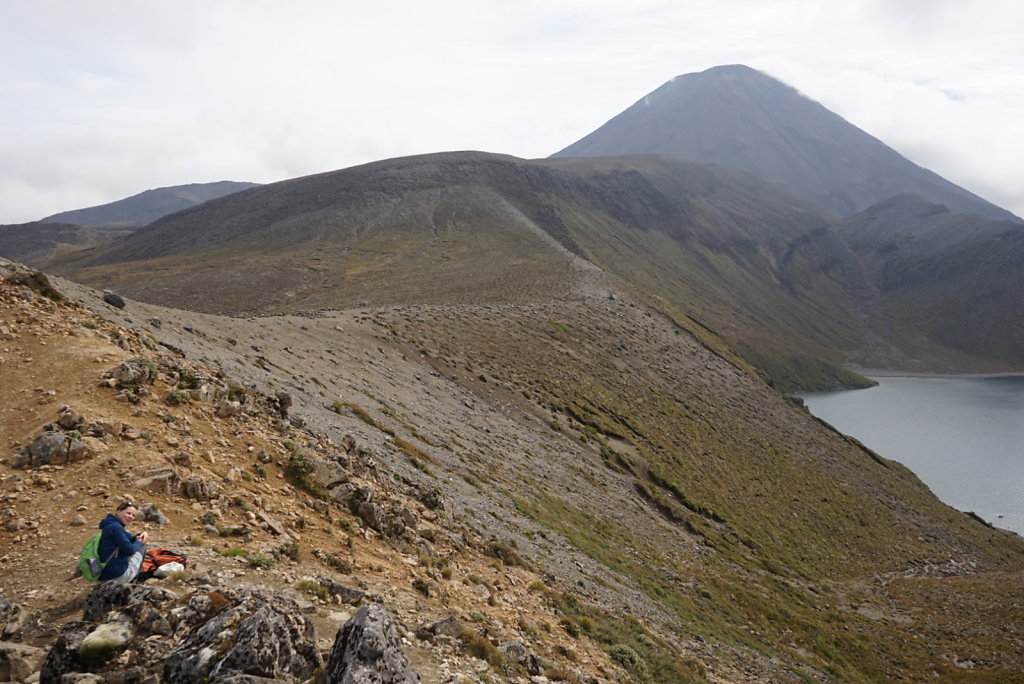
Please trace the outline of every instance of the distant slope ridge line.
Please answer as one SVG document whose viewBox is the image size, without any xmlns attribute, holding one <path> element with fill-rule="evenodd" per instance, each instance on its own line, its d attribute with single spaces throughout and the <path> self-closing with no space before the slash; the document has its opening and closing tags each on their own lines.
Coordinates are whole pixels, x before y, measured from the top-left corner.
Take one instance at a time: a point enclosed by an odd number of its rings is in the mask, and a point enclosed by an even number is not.
<svg viewBox="0 0 1024 684">
<path fill-rule="evenodd" d="M 260 185 L 248 182 L 219 181 L 208 183 L 197 183 L 151 189 L 121 200 L 92 207 L 62 212 L 41 219 L 40 223 L 65 223 L 89 227 L 119 227 L 142 226 L 171 213 L 220 197 Z"/>
</svg>

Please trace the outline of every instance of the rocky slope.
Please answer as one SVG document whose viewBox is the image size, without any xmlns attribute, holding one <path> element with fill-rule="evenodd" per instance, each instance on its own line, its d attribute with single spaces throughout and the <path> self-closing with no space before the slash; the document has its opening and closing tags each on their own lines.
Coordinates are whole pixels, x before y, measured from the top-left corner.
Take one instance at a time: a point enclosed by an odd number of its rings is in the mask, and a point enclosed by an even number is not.
<svg viewBox="0 0 1024 684">
<path fill-rule="evenodd" d="M 74 305 L 49 300 L 42 280 L 17 274 L 4 280 L 0 308 L 3 405 L 0 426 L 9 453 L 0 469 L 4 514 L 3 598 L 21 604 L 23 619 L 9 632 L 31 646 L 49 647 L 66 621 L 80 621 L 86 586 L 63 578 L 92 525 L 121 497 L 154 505 L 168 522 L 146 522 L 157 542 L 198 560 L 199 570 L 163 584 L 186 617 L 199 596 L 220 592 L 231 606 L 247 606 L 249 586 L 295 601 L 314 626 L 310 660 L 327 663 L 352 596 L 383 605 L 394 618 L 403 649 L 423 681 L 526 681 L 530 676 L 569 681 L 836 681 L 916 678 L 927 671 L 962 681 L 1017 678 L 1023 615 L 1009 596 L 1020 586 L 1024 543 L 941 505 L 909 472 L 840 437 L 664 317 L 593 277 L 563 302 L 362 308 L 297 316 L 234 319 L 120 301 L 65 281 L 54 281 Z M 33 464 L 26 450 L 48 427 L 89 447 L 81 461 Z M 176 639 L 198 623 L 184 618 L 164 630 L 152 652 L 130 644 L 111 670 L 155 667 L 146 656 L 178 649 Z M 134 597 L 132 615 L 165 599 Z M 462 626 L 418 629 L 454 615 Z M 83 630 L 64 626 L 64 644 Z"/>
</svg>

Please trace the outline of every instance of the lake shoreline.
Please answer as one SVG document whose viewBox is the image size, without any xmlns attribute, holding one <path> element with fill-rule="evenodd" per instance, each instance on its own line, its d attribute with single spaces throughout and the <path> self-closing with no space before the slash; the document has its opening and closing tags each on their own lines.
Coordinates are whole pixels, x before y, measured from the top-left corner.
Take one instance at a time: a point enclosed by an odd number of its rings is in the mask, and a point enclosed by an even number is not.
<svg viewBox="0 0 1024 684">
<path fill-rule="evenodd" d="M 945 378 L 958 379 L 980 379 L 1006 377 L 1024 377 L 1024 371 L 1010 371 L 987 373 L 946 373 L 926 371 L 915 371 L 884 369 L 872 369 L 846 368 L 870 379 L 875 378 L 930 378 L 941 379 Z"/>
</svg>

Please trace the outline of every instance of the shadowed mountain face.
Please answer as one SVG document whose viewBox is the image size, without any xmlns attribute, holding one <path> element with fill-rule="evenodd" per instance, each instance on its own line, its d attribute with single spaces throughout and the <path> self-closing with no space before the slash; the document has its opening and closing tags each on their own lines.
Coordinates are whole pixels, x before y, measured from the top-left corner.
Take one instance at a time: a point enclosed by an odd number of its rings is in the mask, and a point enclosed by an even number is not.
<svg viewBox="0 0 1024 684">
<path fill-rule="evenodd" d="M 38 223 L 0 225 L 0 256 L 14 260 L 38 268 L 42 268 L 65 252 L 104 247 L 130 233 L 132 229 L 101 229 L 61 223 Z"/>
<path fill-rule="evenodd" d="M 259 184 L 243 182 L 221 181 L 220 182 L 192 184 L 152 189 L 118 201 L 94 207 L 63 212 L 44 218 L 40 222 L 72 224 L 89 227 L 139 227 L 174 212 L 194 206 L 213 199 L 254 187 Z"/>
<path fill-rule="evenodd" d="M 1012 214 L 910 162 L 888 146 L 788 86 L 760 72 L 741 65 L 729 65 L 674 78 L 579 141 L 556 153 L 553 157 L 583 157 L 652 154 L 672 155 L 695 161 L 720 164 L 747 171 L 841 216 L 848 216 L 897 194 L 917 194 L 932 202 L 944 204 L 955 212 L 970 212 L 991 218 L 1017 220 Z"/>
</svg>

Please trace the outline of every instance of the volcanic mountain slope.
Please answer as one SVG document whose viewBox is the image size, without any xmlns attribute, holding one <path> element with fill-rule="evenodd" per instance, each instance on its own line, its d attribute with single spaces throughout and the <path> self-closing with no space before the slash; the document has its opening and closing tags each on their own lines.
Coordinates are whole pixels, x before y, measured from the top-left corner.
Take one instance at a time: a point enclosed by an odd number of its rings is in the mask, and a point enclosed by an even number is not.
<svg viewBox="0 0 1024 684">
<path fill-rule="evenodd" d="M 40 223 L 0 225 L 0 256 L 38 268 L 43 268 L 66 252 L 73 252 L 85 249 L 99 249 L 107 246 L 131 232 L 131 229 L 101 229 L 61 223 Z"/>
<path fill-rule="evenodd" d="M 551 660 L 550 675 L 562 678 L 572 668 L 642 681 L 837 681 L 913 679 L 934 671 L 951 678 L 1014 681 L 1022 665 L 1013 643 L 1024 629 L 1024 616 L 1006 594 L 1020 587 L 1024 542 L 944 506 L 909 472 L 836 433 L 601 276 L 577 283 L 562 301 L 374 307 L 303 317 L 224 318 L 136 303 L 115 310 L 95 292 L 61 281 L 60 289 L 127 331 L 36 297 L 18 305 L 18 287 L 4 289 L 5 365 L 5 436 L 24 445 L 54 416 L 56 403 L 72 403 L 79 412 L 111 412 L 118 403 L 91 383 L 123 354 L 159 357 L 171 348 L 216 369 L 191 371 L 237 379 L 251 395 L 289 393 L 293 426 L 279 438 L 261 431 L 247 411 L 233 423 L 198 405 L 164 403 L 181 372 L 157 380 L 149 397 L 116 411 L 145 438 L 114 443 L 105 461 L 116 490 L 134 498 L 149 496 L 188 522 L 188 503 L 140 492 L 135 483 L 147 463 L 184 448 L 215 473 L 229 466 L 256 472 L 261 448 L 287 459 L 285 440 L 329 451 L 349 434 L 374 461 L 374 485 L 389 496 L 446 501 L 433 524 L 464 539 L 450 578 L 412 563 L 357 560 L 356 577 L 409 612 L 406 625 L 444 605 L 498 640 L 517 635 Z M 295 521 L 296 492 L 235 478 L 237 494 L 273 515 Z M 301 543 L 328 553 L 344 550 L 347 538 L 309 512 Z M 18 534 L 19 561 L 53 562 L 54 535 Z M 558 591 L 544 599 L 506 589 L 536 583 L 520 572 L 520 562 Z M 503 557 L 505 578 L 475 571 L 473 548 Z M 125 339 L 129 351 L 77 349 L 80 340 Z M 436 581 L 434 597 L 415 599 L 407 586 L 415 579 Z M 24 491 L 9 498 L 21 516 L 37 509 Z M 192 443 L 162 415 L 191 420 Z M 255 552 L 274 542 L 258 534 L 251 542 L 227 541 Z M 30 564 L 16 586 L 22 591 L 43 574 Z M 206 508 L 193 506 L 191 538 L 197 538 Z M 350 515 L 328 501 L 325 520 Z M 471 588 L 482 581 L 493 601 Z M 52 373 L 46 363 L 65 364 L 68 369 Z M 244 515 L 225 503 L 223 514 Z"/>
<path fill-rule="evenodd" d="M 158 221 L 112 249 L 54 263 L 53 269 L 76 279 L 152 302 L 217 313 L 270 313 L 350 307 L 359 303 L 497 303 L 561 300 L 577 281 L 601 270 L 617 276 L 640 296 L 660 306 L 689 329 L 715 330 L 783 387 L 853 385 L 859 380 L 839 369 L 846 352 L 859 344 L 858 317 L 811 292 L 797 298 L 780 285 L 778 265 L 793 239 L 828 222 L 824 214 L 744 173 L 667 158 L 527 161 L 480 153 L 453 153 L 398 159 L 279 183 L 212 202 Z"/>
<path fill-rule="evenodd" d="M 866 315 L 864 343 L 850 355 L 850 361 L 863 368 L 899 368 L 918 371 L 955 371 L 997 372 L 1024 367 L 1024 319 L 1021 304 L 1024 287 L 1024 228 L 1017 222 L 992 220 L 969 214 L 951 214 L 947 208 L 910 195 L 890 198 L 833 226 L 816 230 L 795 241 L 780 266 L 786 286 L 795 293 L 815 292 L 841 302 L 847 310 L 862 310 Z"/>
<path fill-rule="evenodd" d="M 151 189 L 124 199 L 98 206 L 61 212 L 39 220 L 46 223 L 66 223 L 87 227 L 110 228 L 131 228 L 143 226 L 157 219 L 180 210 L 192 207 L 210 200 L 257 186 L 258 184 L 246 182 L 221 181 L 209 183 L 197 183 Z"/>
<path fill-rule="evenodd" d="M 743 65 L 727 65 L 677 77 L 647 95 L 590 134 L 553 155 L 557 157 L 596 157 L 641 154 L 671 155 L 698 162 L 715 163 L 747 171 L 840 216 L 849 216 L 897 194 L 917 194 L 932 202 L 943 204 L 956 213 L 973 213 L 990 218 L 1020 221 L 1017 217 L 904 158 L 888 146 L 780 81 Z"/>
</svg>

